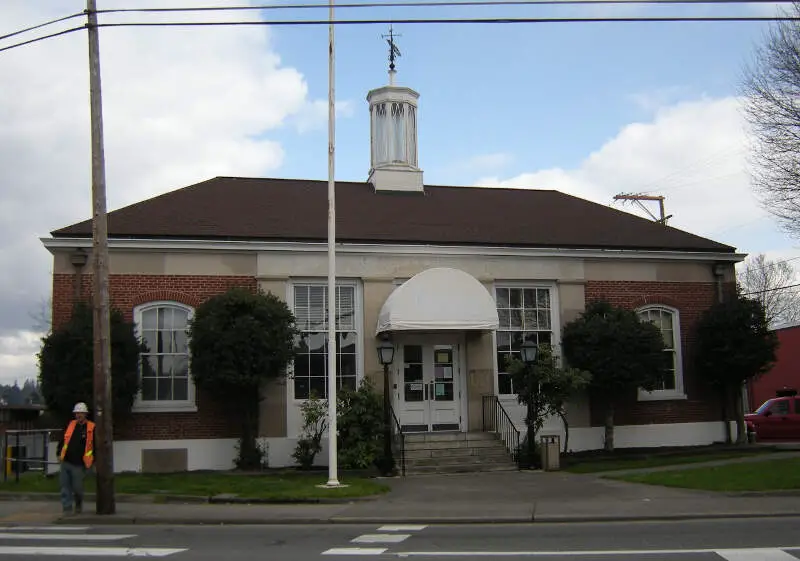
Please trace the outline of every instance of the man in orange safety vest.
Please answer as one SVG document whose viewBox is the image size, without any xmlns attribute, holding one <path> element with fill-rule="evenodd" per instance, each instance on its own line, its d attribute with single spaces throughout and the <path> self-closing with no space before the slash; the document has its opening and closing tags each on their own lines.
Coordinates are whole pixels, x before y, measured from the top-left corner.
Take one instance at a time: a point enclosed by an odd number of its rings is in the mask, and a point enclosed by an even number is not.
<svg viewBox="0 0 800 561">
<path fill-rule="evenodd" d="M 75 514 L 80 514 L 82 510 L 84 491 L 84 479 L 87 471 L 92 467 L 94 459 L 94 437 L 95 423 L 87 420 L 88 408 L 85 403 L 79 402 L 74 407 L 73 411 L 75 418 L 68 425 L 65 431 L 63 440 L 59 445 L 57 452 L 61 463 L 60 472 L 61 501 L 64 514 L 70 516 L 73 512 L 73 497 Z"/>
</svg>

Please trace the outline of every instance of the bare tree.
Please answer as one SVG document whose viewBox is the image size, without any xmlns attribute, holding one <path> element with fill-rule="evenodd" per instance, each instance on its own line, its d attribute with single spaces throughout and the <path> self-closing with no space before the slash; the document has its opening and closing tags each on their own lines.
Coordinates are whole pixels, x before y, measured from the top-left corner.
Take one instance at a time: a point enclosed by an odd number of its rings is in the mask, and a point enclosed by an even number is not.
<svg viewBox="0 0 800 561">
<path fill-rule="evenodd" d="M 50 331 L 52 326 L 52 298 L 50 297 L 41 300 L 34 311 L 28 313 L 33 322 L 32 327 L 37 331 L 46 333 Z"/>
<path fill-rule="evenodd" d="M 800 237 L 800 159 L 800 21 L 781 21 L 775 23 L 768 33 L 764 44 L 757 49 L 753 65 L 745 69 L 743 91 L 746 98 L 745 113 L 754 141 L 750 157 L 753 185 L 765 209 L 777 218 L 786 232 L 795 237 Z M 800 2 L 794 2 L 791 11 L 793 16 L 800 16 Z"/>
<path fill-rule="evenodd" d="M 764 254 L 758 254 L 745 261 L 742 268 L 737 275 L 737 280 L 744 294 L 761 302 L 765 310 L 768 323 L 772 325 L 800 320 L 800 294 L 793 288 L 781 289 L 796 283 L 795 278 L 796 272 L 788 262 L 782 261 L 768 260 Z"/>
</svg>

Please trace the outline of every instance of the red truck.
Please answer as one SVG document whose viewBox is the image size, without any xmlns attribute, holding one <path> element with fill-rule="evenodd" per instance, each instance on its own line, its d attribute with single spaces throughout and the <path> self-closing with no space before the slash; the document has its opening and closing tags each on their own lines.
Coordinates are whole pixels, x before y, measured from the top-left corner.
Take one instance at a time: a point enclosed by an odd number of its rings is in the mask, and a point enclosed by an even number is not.
<svg viewBox="0 0 800 561">
<path fill-rule="evenodd" d="M 800 440 L 800 397 L 794 396 L 786 396 L 769 399 L 765 402 L 753 413 L 744 415 L 748 433 L 755 436 L 756 440 L 762 441 L 767 440 L 777 441 Z"/>
</svg>

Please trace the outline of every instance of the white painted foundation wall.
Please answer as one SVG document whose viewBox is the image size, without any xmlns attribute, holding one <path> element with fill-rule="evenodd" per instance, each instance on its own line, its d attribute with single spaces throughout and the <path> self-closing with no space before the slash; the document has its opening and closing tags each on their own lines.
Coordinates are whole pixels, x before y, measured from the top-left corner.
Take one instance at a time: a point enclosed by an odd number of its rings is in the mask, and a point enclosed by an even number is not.
<svg viewBox="0 0 800 561">
<path fill-rule="evenodd" d="M 119 441 L 115 443 L 115 473 L 141 471 L 141 454 L 143 449 L 165 449 L 186 448 L 188 452 L 188 470 L 233 470 L 237 439 L 191 439 L 183 440 Z M 724 440 L 724 423 L 720 422 L 687 423 L 615 426 L 615 448 L 622 448 L 672 446 L 690 446 L 707 445 Z M 268 464 L 271 468 L 296 466 L 296 462 L 291 455 L 297 443 L 297 438 L 260 438 L 260 443 L 268 446 Z M 603 448 L 603 427 L 570 429 L 569 452 Z M 562 449 L 565 435 L 559 419 L 550 419 L 542 431 L 543 435 L 559 434 Z M 326 466 L 328 461 L 327 440 L 323 439 L 322 450 L 315 459 L 315 465 Z M 731 431 L 735 438 L 736 431 L 734 423 Z M 524 423 L 521 432 L 524 437 Z"/>
</svg>

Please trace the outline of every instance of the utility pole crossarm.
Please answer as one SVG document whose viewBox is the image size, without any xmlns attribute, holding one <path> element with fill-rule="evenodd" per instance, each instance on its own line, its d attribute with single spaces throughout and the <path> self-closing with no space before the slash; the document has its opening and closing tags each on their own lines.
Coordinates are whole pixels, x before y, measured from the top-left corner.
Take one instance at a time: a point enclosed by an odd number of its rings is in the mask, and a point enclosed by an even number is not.
<svg viewBox="0 0 800 561">
<path fill-rule="evenodd" d="M 674 215 L 665 215 L 665 197 L 660 195 L 630 194 L 621 193 L 614 196 L 614 200 L 633 202 L 641 208 L 655 221 L 663 225 L 667 225 L 667 220 Z M 644 205 L 641 201 L 650 201 L 659 202 L 660 218 L 656 218 Z"/>
</svg>

